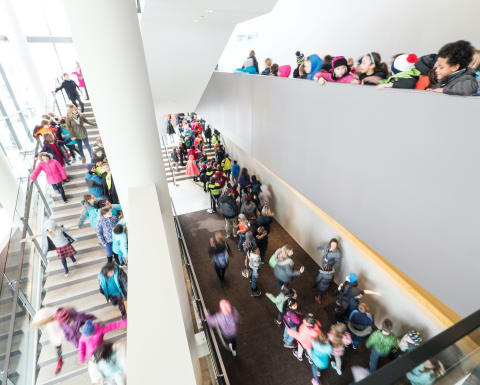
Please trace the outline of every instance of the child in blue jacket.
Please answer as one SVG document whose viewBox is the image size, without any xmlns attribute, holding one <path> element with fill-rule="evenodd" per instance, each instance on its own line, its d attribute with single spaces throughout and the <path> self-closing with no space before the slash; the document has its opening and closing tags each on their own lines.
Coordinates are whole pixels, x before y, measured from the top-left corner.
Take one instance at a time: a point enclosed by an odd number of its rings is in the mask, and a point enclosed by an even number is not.
<svg viewBox="0 0 480 385">
<path fill-rule="evenodd" d="M 117 255 L 120 262 L 120 266 L 126 265 L 128 260 L 128 244 L 127 235 L 125 231 L 125 226 L 121 224 L 117 224 L 113 229 L 112 238 L 112 249 L 113 253 Z"/>
</svg>

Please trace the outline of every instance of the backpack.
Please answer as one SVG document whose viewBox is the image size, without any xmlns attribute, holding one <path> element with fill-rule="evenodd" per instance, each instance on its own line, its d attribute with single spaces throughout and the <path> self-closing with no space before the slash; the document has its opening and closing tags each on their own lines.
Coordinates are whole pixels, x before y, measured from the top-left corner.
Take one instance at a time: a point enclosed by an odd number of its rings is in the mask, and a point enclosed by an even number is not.
<svg viewBox="0 0 480 385">
<path fill-rule="evenodd" d="M 189 136 L 187 139 L 186 137 L 184 142 L 187 148 L 190 148 L 191 146 L 191 139 Z"/>
<path fill-rule="evenodd" d="M 276 257 L 275 253 L 270 257 L 269 262 L 269 264 L 272 269 L 274 269 L 276 265 Z"/>
<path fill-rule="evenodd" d="M 223 252 L 214 255 L 214 261 L 215 265 L 221 268 L 225 268 L 228 264 L 228 256 L 229 258 L 228 252 L 226 247 Z"/>
<path fill-rule="evenodd" d="M 218 201 L 218 208 L 221 214 L 225 217 L 229 219 L 236 217 L 238 214 L 238 207 L 235 201 L 232 197 L 225 195 L 221 197 L 220 197 Z"/>
</svg>

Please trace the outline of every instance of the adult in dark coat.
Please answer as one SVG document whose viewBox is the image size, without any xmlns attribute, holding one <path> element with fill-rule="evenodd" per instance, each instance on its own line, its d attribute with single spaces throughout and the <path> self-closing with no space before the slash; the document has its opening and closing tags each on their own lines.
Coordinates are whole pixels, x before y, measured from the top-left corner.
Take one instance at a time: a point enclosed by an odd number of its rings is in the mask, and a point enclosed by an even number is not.
<svg viewBox="0 0 480 385">
<path fill-rule="evenodd" d="M 77 108 L 79 103 L 81 111 L 83 114 L 84 110 L 84 103 L 81 101 L 80 96 L 77 90 L 78 89 L 79 90 L 80 89 L 78 85 L 74 81 L 70 79 L 69 74 L 65 73 L 64 74 L 64 80 L 60 86 L 55 89 L 55 93 L 62 89 L 64 89 L 67 94 L 68 97 L 73 104 L 74 104 Z"/>
</svg>

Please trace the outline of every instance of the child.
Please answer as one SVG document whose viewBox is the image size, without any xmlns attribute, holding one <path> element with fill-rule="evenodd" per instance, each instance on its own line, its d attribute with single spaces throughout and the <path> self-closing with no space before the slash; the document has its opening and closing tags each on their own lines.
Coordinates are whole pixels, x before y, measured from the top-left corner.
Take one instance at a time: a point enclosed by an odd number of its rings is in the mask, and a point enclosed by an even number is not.
<svg viewBox="0 0 480 385">
<path fill-rule="evenodd" d="M 85 361 L 89 361 L 97 348 L 104 343 L 104 335 L 114 330 L 127 327 L 127 320 L 122 320 L 109 323 L 102 326 L 97 323 L 93 323 L 93 320 L 88 319 L 83 326 L 81 330 L 81 336 L 79 340 L 78 353 L 78 362 L 82 365 Z"/>
<path fill-rule="evenodd" d="M 84 324 L 87 320 L 92 320 L 96 318 L 94 315 L 78 312 L 72 308 L 58 308 L 53 318 L 57 321 L 64 333 L 65 339 L 70 341 L 77 349 L 81 335 L 80 329 Z"/>
<path fill-rule="evenodd" d="M 380 358 L 388 355 L 393 349 L 397 347 L 397 339 L 395 335 L 392 331 L 393 327 L 393 322 L 388 318 L 383 321 L 382 326 L 382 330 L 377 330 L 371 334 L 366 343 L 366 347 L 371 349 L 370 361 L 369 368 L 370 373 L 372 373 L 377 369 Z"/>
<path fill-rule="evenodd" d="M 117 224 L 113 229 L 112 240 L 112 252 L 117 255 L 120 262 L 120 266 L 125 266 L 128 261 L 128 243 L 127 236 L 125 230 L 125 226 L 121 224 Z"/>
<path fill-rule="evenodd" d="M 330 72 L 327 73 L 323 72 L 317 72 L 314 79 L 317 80 L 320 85 L 323 85 L 327 82 L 350 83 L 358 83 L 354 76 L 350 73 L 351 69 L 348 65 L 346 58 L 342 56 L 338 56 L 332 59 L 331 68 Z"/>
<path fill-rule="evenodd" d="M 439 50 L 436 66 L 436 74 L 439 81 L 432 89 L 432 91 L 453 95 L 472 96 L 477 92 L 478 88 L 475 71 L 468 66 L 472 60 L 474 53 L 474 49 L 470 42 L 463 40 L 446 44 Z"/>
<path fill-rule="evenodd" d="M 118 305 L 123 320 L 127 316 L 125 303 L 127 299 L 128 278 L 125 272 L 112 263 L 107 263 L 98 275 L 100 292 L 105 296 L 107 302 L 112 302 L 113 307 Z"/>
<path fill-rule="evenodd" d="M 350 334 L 346 330 L 346 325 L 343 323 L 337 323 L 332 325 L 330 330 L 328 334 L 328 339 L 332 345 L 333 349 L 332 353 L 335 358 L 335 362 L 332 361 L 331 366 L 336 370 L 338 375 L 342 374 L 341 368 L 342 362 L 341 358 L 344 354 L 345 347 L 351 344 L 352 340 Z"/>
<path fill-rule="evenodd" d="M 330 356 L 332 353 L 332 346 L 328 343 L 328 339 L 321 333 L 312 341 L 312 375 L 313 373 L 312 385 L 319 385 L 318 378 L 321 375 L 320 371 L 328 368 L 330 360 Z"/>
<path fill-rule="evenodd" d="M 97 224 L 97 235 L 100 242 L 105 248 L 107 260 L 108 264 L 112 262 L 112 257 L 114 257 L 118 265 L 120 262 L 117 255 L 113 253 L 112 246 L 113 239 L 112 238 L 112 232 L 113 228 L 117 225 L 118 221 L 117 217 L 113 216 L 111 208 L 103 207 L 100 212 L 100 218 Z"/>
<path fill-rule="evenodd" d="M 178 172 L 178 168 L 179 158 L 177 147 L 174 147 L 170 155 L 170 156 L 172 163 L 173 168 Z"/>
<path fill-rule="evenodd" d="M 243 250 L 243 244 L 246 238 L 246 234 L 249 228 L 250 228 L 250 224 L 244 214 L 239 214 L 238 219 L 238 229 L 237 234 L 239 237 L 239 241 L 237 246 L 239 250 Z"/>
<path fill-rule="evenodd" d="M 94 352 L 93 359 L 89 363 L 89 374 L 93 384 L 102 384 L 106 383 L 114 385 L 126 385 L 126 376 L 125 372 L 126 368 L 126 346 L 124 341 L 119 341 L 114 344 L 107 342 L 99 346 Z"/>
<path fill-rule="evenodd" d="M 240 167 L 237 162 L 238 161 L 234 160 L 233 163 L 231 170 L 232 180 L 234 184 L 238 184 L 238 181 L 240 173 Z"/>
<path fill-rule="evenodd" d="M 375 52 L 371 52 L 366 54 L 362 57 L 361 61 L 357 68 L 358 77 L 362 85 L 376 85 L 382 80 L 386 78 L 388 74 L 388 69 L 386 64 L 381 61 L 381 57 L 379 53 Z"/>
<path fill-rule="evenodd" d="M 85 174 L 85 180 L 86 180 L 89 193 L 94 195 L 98 199 L 105 199 L 102 179 L 95 173 L 97 168 L 95 164 L 87 164 L 87 170 Z"/>
<path fill-rule="evenodd" d="M 67 229 L 62 226 L 64 225 L 58 225 L 54 220 L 48 220 L 45 225 L 45 230 L 42 234 L 35 235 L 22 239 L 21 244 L 29 240 L 33 240 L 41 236 L 46 238 L 43 243 L 46 248 L 45 253 L 51 250 L 56 250 L 58 258 L 60 259 L 64 270 L 65 277 L 69 277 L 69 271 L 66 259 L 70 258 L 75 266 L 78 263 L 74 257 L 77 253 L 72 244 L 75 240 L 68 234 Z M 71 227 L 70 230 L 74 230 L 79 227 Z"/>
<path fill-rule="evenodd" d="M 357 310 L 355 310 L 350 314 L 348 323 L 348 327 L 351 333 L 352 340 L 353 344 L 353 349 L 356 349 L 361 341 L 367 338 L 372 332 L 372 327 L 374 323 L 372 315 L 368 311 L 368 306 L 364 303 L 360 303 Z"/>
<path fill-rule="evenodd" d="M 189 157 L 186 168 L 186 175 L 189 176 L 193 177 L 193 181 L 196 182 L 197 180 L 197 178 L 200 173 L 200 171 L 197 166 L 196 163 L 194 156 L 195 155 L 189 155 Z"/>
<path fill-rule="evenodd" d="M 265 256 L 268 246 L 268 233 L 266 229 L 262 226 L 257 227 L 256 241 L 258 248 L 259 246 L 261 262 L 263 265 L 265 257 Z"/>
<path fill-rule="evenodd" d="M 236 356 L 237 342 L 236 338 L 237 336 L 237 325 L 240 320 L 240 316 L 236 308 L 232 306 L 228 300 L 223 299 L 219 302 L 220 312 L 210 315 L 208 311 L 205 312 L 206 320 L 210 327 L 219 327 L 221 334 L 221 336 L 225 341 L 234 357 Z"/>
<path fill-rule="evenodd" d="M 256 297 L 261 296 L 261 291 L 257 287 L 257 281 L 259 277 L 259 271 L 261 263 L 260 255 L 260 251 L 258 247 L 252 250 L 252 249 L 248 251 L 248 258 L 249 262 L 248 265 L 250 270 L 251 288 L 251 296 Z"/>
<path fill-rule="evenodd" d="M 419 346 L 423 341 L 422 337 L 419 331 L 415 330 L 410 330 L 409 332 L 404 335 L 399 343 L 398 350 L 398 355 L 403 355 L 413 350 Z"/>
<path fill-rule="evenodd" d="M 318 295 L 314 297 L 318 305 L 322 303 L 324 295 L 326 294 L 331 283 L 334 277 L 335 271 L 331 265 L 327 264 L 322 268 L 321 266 L 313 287 L 318 289 Z"/>
<path fill-rule="evenodd" d="M 380 83 L 376 88 L 391 88 L 414 89 L 421 73 L 415 66 L 418 61 L 417 55 L 413 53 L 408 54 L 402 54 L 397 56 L 391 64 L 392 75 L 386 79 L 380 81 Z"/>
<path fill-rule="evenodd" d="M 226 270 L 228 267 L 228 258 L 231 253 L 230 248 L 228 244 L 225 240 L 223 236 L 220 232 L 216 232 L 213 237 L 210 238 L 209 255 L 213 258 L 214 268 L 220 281 L 221 286 L 224 287 L 225 275 Z"/>
<path fill-rule="evenodd" d="M 100 202 L 96 200 L 95 196 L 91 194 L 87 194 L 82 198 L 85 198 L 81 201 L 82 211 L 77 226 L 80 227 L 84 224 L 85 220 L 88 219 L 90 224 L 91 228 L 96 229 L 99 217 L 99 213 L 100 209 L 99 208 Z"/>
<path fill-rule="evenodd" d="M 216 207 L 217 201 L 221 194 L 222 190 L 222 189 L 214 176 L 212 176 L 208 185 L 207 186 L 208 191 L 210 192 L 211 204 L 211 208 L 206 211 L 211 214 L 216 212 Z"/>
<path fill-rule="evenodd" d="M 35 169 L 32 173 L 30 177 L 30 181 L 35 181 L 42 170 L 46 175 L 47 183 L 52 185 L 53 189 L 58 191 L 63 199 L 64 203 L 68 203 L 62 183 L 62 182 L 67 180 L 67 176 L 63 168 L 58 161 L 56 161 L 50 153 L 45 152 L 41 152 L 39 155 L 39 159 L 40 161 Z"/>
<path fill-rule="evenodd" d="M 204 135 L 205 135 L 206 141 L 210 149 L 212 146 L 212 131 L 209 123 L 208 125 L 207 123 L 206 127 Z"/>
<path fill-rule="evenodd" d="M 297 350 L 292 352 L 295 357 L 300 361 L 304 360 L 303 359 L 303 351 L 306 350 L 307 352 L 307 358 L 311 364 L 312 343 L 315 338 L 321 333 L 321 326 L 320 322 L 315 320 L 313 314 L 309 313 L 304 319 L 298 330 L 298 332 L 290 328 L 287 332 L 288 334 L 296 339 L 298 343 L 297 346 Z"/>
<path fill-rule="evenodd" d="M 283 318 L 285 325 L 283 337 L 284 347 L 288 349 L 292 349 L 296 346 L 293 345 L 294 338 L 289 335 L 288 331 L 292 330 L 296 331 L 301 323 L 303 317 L 300 311 L 298 311 L 298 303 L 293 297 L 288 299 L 286 303 L 287 307 L 286 312 Z"/>
<path fill-rule="evenodd" d="M 228 181 L 229 180 L 230 180 L 231 171 L 232 169 L 232 165 L 231 160 L 228 153 L 226 153 L 225 156 L 221 162 L 221 166 L 226 175 Z"/>
<path fill-rule="evenodd" d="M 279 327 L 281 326 L 285 311 L 287 307 L 287 303 L 290 298 L 296 298 L 296 292 L 292 289 L 286 288 L 288 287 L 283 286 L 279 294 L 276 296 L 270 293 L 266 293 L 266 296 L 274 303 L 278 310 L 278 314 L 276 319 L 274 319 L 274 323 Z"/>
</svg>

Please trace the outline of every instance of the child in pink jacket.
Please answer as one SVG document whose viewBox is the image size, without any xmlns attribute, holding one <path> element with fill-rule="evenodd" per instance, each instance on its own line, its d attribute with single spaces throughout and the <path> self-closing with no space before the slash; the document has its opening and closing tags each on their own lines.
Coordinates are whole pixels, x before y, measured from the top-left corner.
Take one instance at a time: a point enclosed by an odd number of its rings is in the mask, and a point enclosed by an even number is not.
<svg viewBox="0 0 480 385">
<path fill-rule="evenodd" d="M 101 326 L 97 323 L 93 323 L 92 320 L 87 320 L 83 326 L 81 331 L 82 335 L 79 340 L 78 353 L 78 363 L 84 363 L 85 361 L 89 361 L 94 352 L 99 346 L 103 344 L 103 339 L 105 334 L 111 331 L 121 328 L 127 328 L 127 319 L 118 321 L 109 323 Z"/>
<path fill-rule="evenodd" d="M 30 181 L 35 181 L 42 170 L 46 174 L 47 182 L 52 185 L 52 187 L 60 193 L 62 197 L 64 202 L 68 202 L 67 201 L 64 190 L 62 184 L 63 181 L 67 179 L 67 176 L 63 168 L 57 160 L 55 160 L 51 154 L 46 152 L 39 153 L 39 161 L 37 166 L 30 176 Z"/>
<path fill-rule="evenodd" d="M 346 58 L 342 56 L 338 56 L 332 59 L 331 68 L 330 72 L 317 72 L 314 78 L 321 86 L 327 82 L 350 83 L 358 83 L 353 74 L 351 74 Z"/>
<path fill-rule="evenodd" d="M 299 361 L 303 361 L 302 360 L 303 351 L 306 350 L 308 354 L 307 353 L 307 358 L 311 364 L 311 359 L 312 343 L 315 338 L 321 333 L 321 324 L 313 318 L 313 314 L 308 314 L 304 319 L 298 330 L 293 329 L 289 329 L 287 332 L 290 336 L 295 338 L 298 343 L 297 351 L 293 350 L 293 354 Z"/>
</svg>

